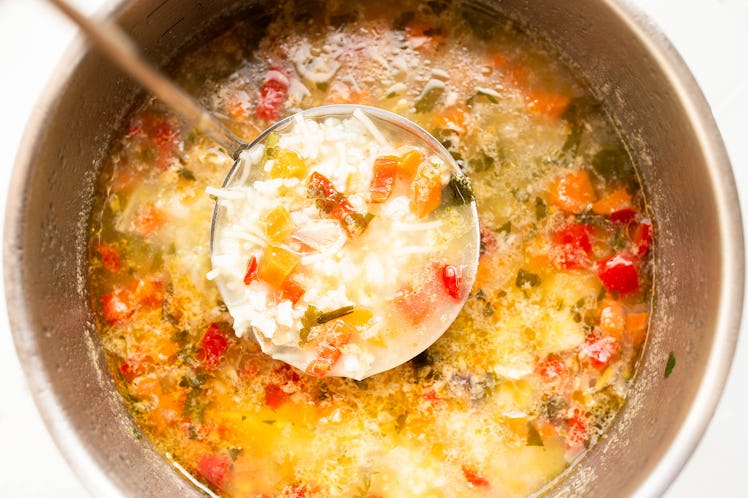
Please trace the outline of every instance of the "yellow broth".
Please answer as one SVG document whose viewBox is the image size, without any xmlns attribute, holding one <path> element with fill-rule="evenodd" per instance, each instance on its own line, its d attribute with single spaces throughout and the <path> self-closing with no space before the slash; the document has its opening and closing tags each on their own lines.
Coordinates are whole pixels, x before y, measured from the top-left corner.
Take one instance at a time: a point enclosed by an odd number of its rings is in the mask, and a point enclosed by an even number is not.
<svg viewBox="0 0 748 498">
<path fill-rule="evenodd" d="M 214 202 L 204 189 L 220 184 L 233 160 L 207 138 L 187 130 L 157 102 L 147 102 L 133 115 L 101 174 L 91 228 L 89 289 L 98 316 L 101 340 L 117 384 L 142 433 L 165 455 L 217 495 L 306 497 L 523 496 L 539 491 L 566 469 L 602 436 L 624 400 L 646 335 L 651 303 L 651 223 L 632 162 L 602 109 L 566 68 L 513 24 L 437 1 L 418 4 L 387 2 L 342 3 L 307 11 L 287 5 L 277 11 L 258 40 L 255 26 L 241 22 L 182 60 L 178 79 L 248 141 L 275 120 L 303 108 L 332 103 L 361 103 L 388 109 L 417 122 L 444 143 L 472 181 L 481 223 L 481 259 L 468 303 L 446 334 L 424 353 L 404 365 L 362 381 L 329 377 L 317 378 L 265 356 L 251 339 L 235 337 L 230 317 L 214 284 L 205 277 L 210 270 L 209 231 Z M 279 85 L 272 71 L 283 73 L 288 85 Z M 413 300 L 413 313 L 429 313 Z"/>
</svg>

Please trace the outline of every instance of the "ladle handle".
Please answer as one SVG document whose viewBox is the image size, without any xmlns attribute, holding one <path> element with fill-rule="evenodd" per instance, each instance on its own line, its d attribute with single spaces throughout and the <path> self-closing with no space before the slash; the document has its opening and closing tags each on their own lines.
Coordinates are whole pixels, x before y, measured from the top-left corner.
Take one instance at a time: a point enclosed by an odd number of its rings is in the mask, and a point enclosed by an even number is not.
<svg viewBox="0 0 748 498">
<path fill-rule="evenodd" d="M 221 146 L 235 157 L 247 144 L 234 135 L 216 118 L 192 97 L 166 77 L 140 55 L 134 43 L 115 23 L 96 24 L 64 0 L 48 0 L 83 30 L 92 44 L 124 71 L 140 83 L 186 120 L 189 125 L 210 136 Z"/>
</svg>

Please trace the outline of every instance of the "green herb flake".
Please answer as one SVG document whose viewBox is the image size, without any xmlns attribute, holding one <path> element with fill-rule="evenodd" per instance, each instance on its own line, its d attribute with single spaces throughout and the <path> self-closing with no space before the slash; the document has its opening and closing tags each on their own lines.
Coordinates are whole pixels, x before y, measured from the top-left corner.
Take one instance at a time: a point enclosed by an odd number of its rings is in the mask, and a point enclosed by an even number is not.
<svg viewBox="0 0 748 498">
<path fill-rule="evenodd" d="M 468 204 L 474 201 L 475 199 L 470 179 L 464 175 L 452 175 L 447 185 L 442 192 L 442 206 L 458 206 Z"/>
<path fill-rule="evenodd" d="M 527 446 L 544 446 L 543 440 L 539 433 L 535 427 L 532 423 L 528 421 L 527 426 L 527 440 L 526 442 Z"/>
<path fill-rule="evenodd" d="M 547 206 L 543 199 L 539 197 L 535 197 L 535 215 L 537 220 L 541 220 L 547 216 Z"/>
<path fill-rule="evenodd" d="M 306 309 L 304 314 L 301 320 L 302 326 L 300 333 L 300 340 L 302 345 L 307 342 L 312 328 L 318 325 L 318 319 L 321 313 L 315 306 L 309 305 Z"/>
<path fill-rule="evenodd" d="M 504 233 L 509 234 L 511 233 L 512 226 L 511 221 L 507 221 L 496 230 L 500 233 Z"/>
<path fill-rule="evenodd" d="M 349 305 L 327 312 L 322 313 L 317 316 L 316 320 L 316 324 L 320 325 L 341 317 L 351 314 L 354 310 L 354 306 Z"/>
<path fill-rule="evenodd" d="M 536 274 L 530 272 L 523 269 L 519 269 L 515 282 L 515 283 L 518 288 L 535 287 L 539 286 L 541 281 L 540 277 Z"/>
<path fill-rule="evenodd" d="M 669 354 L 665 369 L 664 376 L 667 379 L 671 375 L 673 370 L 676 365 L 676 359 L 674 353 L 671 351 Z"/>
<path fill-rule="evenodd" d="M 229 447 L 228 450 L 229 455 L 232 460 L 232 461 L 236 461 L 237 457 L 243 452 L 243 448 L 239 447 Z"/>
<path fill-rule="evenodd" d="M 197 180 L 194 174 L 190 169 L 186 168 L 181 168 L 178 172 L 179 176 L 186 180 L 193 181 Z"/>
<path fill-rule="evenodd" d="M 132 428 L 133 435 L 135 438 L 135 439 L 139 441 L 143 439 L 143 436 L 141 432 L 135 427 Z"/>
</svg>

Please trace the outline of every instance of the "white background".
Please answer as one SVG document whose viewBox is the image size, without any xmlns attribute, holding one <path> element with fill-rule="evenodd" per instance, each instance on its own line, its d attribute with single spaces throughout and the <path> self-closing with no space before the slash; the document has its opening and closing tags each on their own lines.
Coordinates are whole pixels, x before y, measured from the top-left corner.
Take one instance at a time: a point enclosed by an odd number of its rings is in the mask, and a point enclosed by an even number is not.
<svg viewBox="0 0 748 498">
<path fill-rule="evenodd" d="M 742 198 L 748 197 L 748 0 L 633 0 L 636 4 L 652 17 L 679 50 L 701 86 L 711 106 L 728 149 Z M 77 31 L 42 0 L 0 0 L 0 163 L 0 206 L 4 206 L 11 169 L 25 123 L 55 64 Z M 0 299 L 0 495 L 11 497 L 54 497 L 85 496 L 85 491 L 63 459 L 43 426 L 23 377 L 7 325 L 4 295 Z M 697 451 L 666 495 L 671 497 L 747 497 L 745 449 L 748 445 L 748 338 L 744 329 L 728 384 L 717 412 Z M 84 11 L 92 14 L 106 0 L 70 0 Z"/>
</svg>

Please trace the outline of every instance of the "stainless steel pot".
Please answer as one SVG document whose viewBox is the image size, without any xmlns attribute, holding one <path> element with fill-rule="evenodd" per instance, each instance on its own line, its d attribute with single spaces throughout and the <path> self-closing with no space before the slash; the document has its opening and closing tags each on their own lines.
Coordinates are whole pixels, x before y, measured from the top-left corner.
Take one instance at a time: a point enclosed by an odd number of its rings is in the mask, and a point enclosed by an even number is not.
<svg viewBox="0 0 748 498">
<path fill-rule="evenodd" d="M 727 156 L 708 107 L 681 59 L 658 31 L 630 7 L 616 0 L 578 0 L 574 2 L 504 0 L 493 2 L 495 7 L 546 39 L 586 78 L 625 134 L 640 166 L 656 223 L 656 304 L 651 337 L 633 390 L 609 434 L 547 493 L 553 496 L 650 496 L 662 493 L 687 460 L 709 422 L 727 376 L 737 336 L 743 295 L 744 273 L 743 238 L 737 196 Z M 42 416 L 62 452 L 85 485 L 97 496 L 201 496 L 145 441 L 134 437 L 134 423 L 115 389 L 99 346 L 85 287 L 86 239 L 94 180 L 110 141 L 141 90 L 80 41 L 66 55 L 29 125 L 13 175 L 6 211 L 4 272 L 8 306 L 16 347 Z M 131 0 L 112 5 L 110 12 L 157 63 L 166 62 L 197 35 L 216 27 L 228 13 L 257 4 L 257 0 Z M 671 351 L 678 361 L 671 375 L 665 379 L 665 365 Z"/>
</svg>

